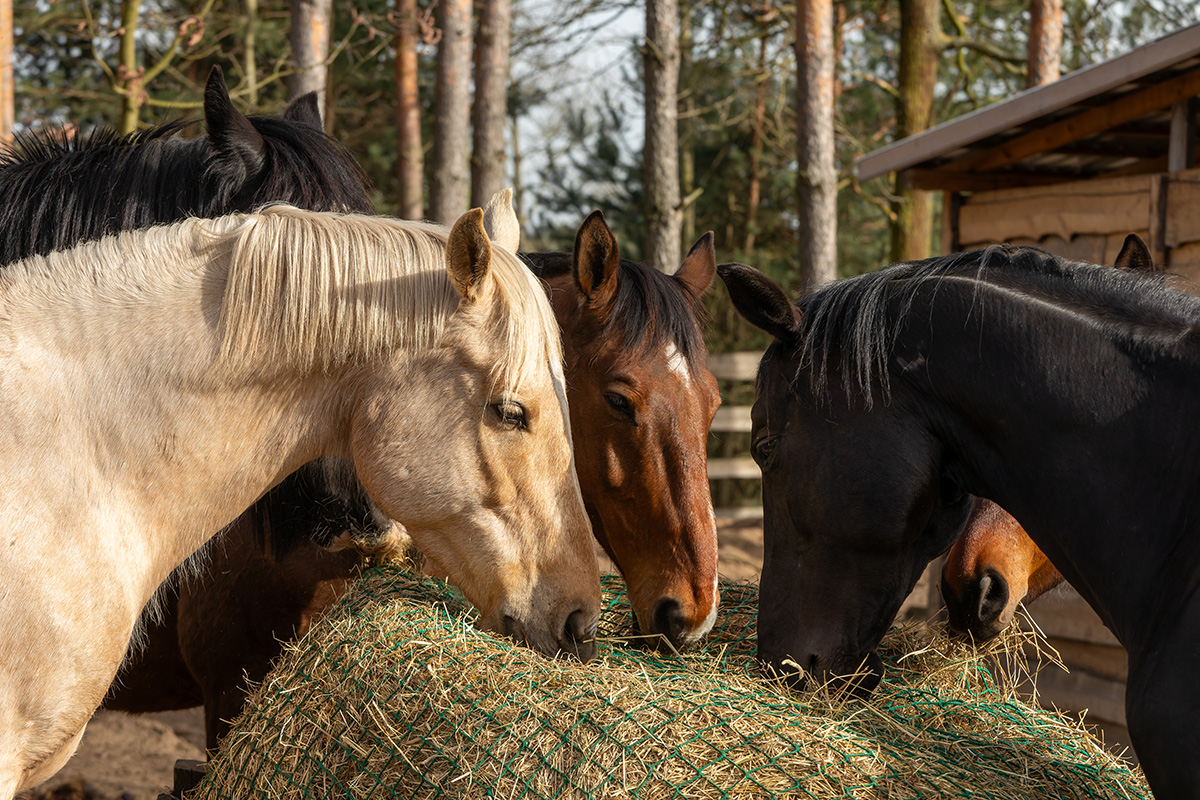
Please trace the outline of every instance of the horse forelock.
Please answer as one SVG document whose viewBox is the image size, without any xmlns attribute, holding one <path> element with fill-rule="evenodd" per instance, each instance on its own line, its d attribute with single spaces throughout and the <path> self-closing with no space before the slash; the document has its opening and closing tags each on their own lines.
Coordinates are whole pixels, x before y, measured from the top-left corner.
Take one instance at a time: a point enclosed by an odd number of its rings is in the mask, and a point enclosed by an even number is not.
<svg viewBox="0 0 1200 800">
<path fill-rule="evenodd" d="M 438 341 L 460 299 L 444 267 L 448 231 L 439 225 L 357 215 L 321 214 L 279 205 L 243 218 L 232 233 L 233 253 L 220 321 L 225 356 L 235 360 L 270 358 L 303 370 L 328 370 L 343 364 L 365 361 L 396 349 L 429 347 Z M 498 301 L 491 307 L 504 344 L 495 377 L 508 390 L 551 363 L 561 369 L 561 349 L 556 322 L 536 278 L 509 252 L 494 246 L 490 272 Z"/>
<path fill-rule="evenodd" d="M 802 312 L 800 340 L 792 345 L 776 342 L 771 351 L 777 357 L 785 357 L 790 345 L 796 368 L 794 381 L 807 379 L 815 396 L 827 400 L 830 387 L 830 359 L 837 353 L 841 386 L 848 400 L 858 393 L 869 409 L 877 386 L 886 400 L 890 392 L 888 364 L 892 348 L 917 294 L 934 281 L 933 291 L 969 291 L 976 295 L 986 287 L 1004 288 L 1016 296 L 1048 302 L 1088 319 L 1108 336 L 1131 348 L 1146 345 L 1129 336 L 1130 325 L 1170 328 L 1196 324 L 1200 319 L 1200 299 L 1178 290 L 1166 273 L 1136 272 L 1066 260 L 1034 247 L 997 245 L 982 249 L 889 266 L 876 272 L 828 284 L 797 303 Z M 946 278 L 964 278 L 965 282 L 946 282 Z"/>
</svg>

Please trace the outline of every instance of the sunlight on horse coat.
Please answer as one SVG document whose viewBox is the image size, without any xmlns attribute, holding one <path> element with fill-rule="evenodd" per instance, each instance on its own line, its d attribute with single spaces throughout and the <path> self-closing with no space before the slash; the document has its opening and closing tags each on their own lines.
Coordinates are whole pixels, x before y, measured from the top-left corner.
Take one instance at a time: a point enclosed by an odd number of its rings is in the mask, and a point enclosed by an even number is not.
<svg viewBox="0 0 1200 800">
<path fill-rule="evenodd" d="M 597 571 L 568 445 L 557 327 L 542 290 L 515 257 L 488 241 L 477 209 L 451 230 L 373 218 L 319 214 L 278 206 L 259 214 L 189 222 L 111 238 L 10 266 L 0 276 L 0 388 L 5 419 L 0 436 L 11 466 L 0 489 L 7 539 L 0 544 L 0 570 L 7 576 L 0 607 L 0 798 L 46 779 L 69 758 L 119 664 L 139 613 L 168 573 L 289 471 L 319 455 L 349 455 L 374 499 L 480 608 L 484 626 L 509 633 L 543 651 L 591 655 L 599 600 Z"/>
</svg>

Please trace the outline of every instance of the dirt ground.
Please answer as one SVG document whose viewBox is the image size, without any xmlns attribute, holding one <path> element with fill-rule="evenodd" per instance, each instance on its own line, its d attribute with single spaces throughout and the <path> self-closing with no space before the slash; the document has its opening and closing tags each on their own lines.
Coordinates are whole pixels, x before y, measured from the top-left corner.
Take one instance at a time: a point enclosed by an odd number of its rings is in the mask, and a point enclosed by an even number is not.
<svg viewBox="0 0 1200 800">
<path fill-rule="evenodd" d="M 89 724 L 79 748 L 72 760 L 46 784 L 20 796 L 25 800 L 153 800 L 172 788 L 174 763 L 178 759 L 204 759 L 204 727 L 202 709 L 196 709 L 145 715 L 131 715 L 120 712 L 98 711 Z M 763 543 L 760 520 L 718 519 L 720 576 L 735 580 L 756 580 L 761 568 Z M 612 565 L 601 556 L 601 568 L 613 571 Z"/>
</svg>

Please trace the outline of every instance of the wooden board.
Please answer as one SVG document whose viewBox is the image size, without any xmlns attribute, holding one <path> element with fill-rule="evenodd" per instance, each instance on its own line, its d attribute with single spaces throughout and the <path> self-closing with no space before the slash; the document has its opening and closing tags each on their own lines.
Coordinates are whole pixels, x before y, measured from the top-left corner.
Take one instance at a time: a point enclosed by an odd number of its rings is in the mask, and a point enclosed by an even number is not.
<svg viewBox="0 0 1200 800">
<path fill-rule="evenodd" d="M 1200 180 L 1183 178 L 1170 178 L 1167 185 L 1164 241 L 1165 247 L 1174 248 L 1187 243 L 1200 241 Z"/>
<path fill-rule="evenodd" d="M 1067 588 L 1043 596 L 1030 606 L 1029 611 L 1038 626 L 1047 637 L 1071 640 L 1102 645 L 1120 645 L 1117 640 L 1086 602 L 1073 589 Z"/>
<path fill-rule="evenodd" d="M 758 367 L 763 355 L 763 351 L 740 351 L 726 353 L 710 354 L 708 358 L 708 368 L 718 380 L 745 381 L 752 381 L 756 378 Z"/>
<path fill-rule="evenodd" d="M 961 245 L 966 248 L 1023 238 L 1040 240 L 1053 235 L 1067 242 L 1081 234 L 1105 235 L 1148 229 L 1150 216 L 1149 180 L 1145 177 L 1117 179 L 1121 182 L 1136 181 L 1140 186 L 1139 190 L 1114 192 L 1088 184 L 1068 184 L 1077 187 L 1088 187 L 1069 194 L 1044 193 L 1040 190 L 1028 190 L 1028 196 L 1000 202 L 976 202 L 977 195 L 964 202 L 960 210 L 959 235 Z M 1097 185 L 1114 181 L 1096 181 Z"/>
</svg>

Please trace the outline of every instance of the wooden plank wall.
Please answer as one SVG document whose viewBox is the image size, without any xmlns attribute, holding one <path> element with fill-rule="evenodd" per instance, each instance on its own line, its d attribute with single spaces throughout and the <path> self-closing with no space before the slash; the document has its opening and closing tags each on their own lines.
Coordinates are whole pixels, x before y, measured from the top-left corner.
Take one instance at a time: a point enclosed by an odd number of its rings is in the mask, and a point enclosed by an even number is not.
<svg viewBox="0 0 1200 800">
<path fill-rule="evenodd" d="M 1150 246 L 1157 263 L 1188 279 L 1182 285 L 1200 293 L 1200 169 L 1174 173 L 1130 176 L 977 193 L 956 199 L 953 205 L 959 247 L 965 250 L 997 243 L 1032 244 L 1064 257 L 1100 264 L 1112 264 L 1128 232 L 1138 233 Z M 1040 674 L 1037 685 L 1043 703 L 1074 712 L 1087 711 L 1087 722 L 1100 724 L 1110 744 L 1128 744 L 1124 707 L 1126 662 L 1124 650 L 1082 599 L 1072 589 L 1038 601 L 1029 611 L 1070 670 L 1069 674 L 1049 667 Z"/>
<path fill-rule="evenodd" d="M 959 199 L 956 204 L 958 244 L 963 250 L 1000 242 L 1036 245 L 1063 257 L 1102 264 L 1113 262 L 1127 233 L 1138 233 L 1149 244 L 1158 263 L 1200 285 L 1200 169 L 1174 173 L 1115 177 L 1038 187 L 1028 187 L 976 193 Z"/>
<path fill-rule="evenodd" d="M 708 367 L 718 381 L 751 382 L 755 380 L 759 363 L 763 355 L 763 351 L 744 351 L 715 354 L 709 354 Z M 736 479 L 761 479 L 761 472 L 752 458 L 747 453 L 721 458 L 709 458 L 708 463 L 709 481 Z M 710 427 L 711 433 L 749 433 L 751 429 L 751 406 L 722 406 L 718 410 Z M 741 509 L 716 509 L 717 517 L 761 517 L 761 507 Z"/>
</svg>

